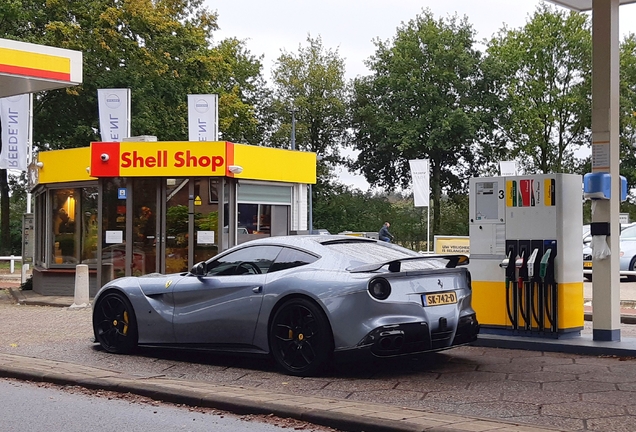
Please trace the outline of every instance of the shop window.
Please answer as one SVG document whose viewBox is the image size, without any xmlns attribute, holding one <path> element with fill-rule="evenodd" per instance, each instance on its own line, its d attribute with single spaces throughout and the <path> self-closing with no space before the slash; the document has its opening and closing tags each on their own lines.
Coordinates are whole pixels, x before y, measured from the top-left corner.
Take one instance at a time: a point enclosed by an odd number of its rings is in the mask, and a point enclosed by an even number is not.
<svg viewBox="0 0 636 432">
<path fill-rule="evenodd" d="M 52 240 L 50 250 L 51 255 L 47 261 L 52 266 L 60 265 L 64 266 L 82 263 L 91 264 L 96 264 L 97 236 L 97 187 L 88 187 L 86 188 L 68 188 L 51 190 L 51 222 Z"/>
<path fill-rule="evenodd" d="M 77 207 L 78 197 L 74 189 L 61 189 L 52 191 L 52 204 L 53 208 L 52 215 L 52 223 L 54 239 L 53 241 L 52 260 L 52 264 L 78 264 L 77 242 L 79 243 L 76 226 L 78 205 Z"/>
<path fill-rule="evenodd" d="M 46 256 L 47 248 L 46 246 L 47 242 L 47 235 L 50 231 L 47 223 L 48 219 L 47 214 L 47 194 L 43 192 L 36 195 L 35 200 L 35 230 L 36 228 L 35 262 L 37 265 L 45 267 L 47 264 Z"/>
</svg>

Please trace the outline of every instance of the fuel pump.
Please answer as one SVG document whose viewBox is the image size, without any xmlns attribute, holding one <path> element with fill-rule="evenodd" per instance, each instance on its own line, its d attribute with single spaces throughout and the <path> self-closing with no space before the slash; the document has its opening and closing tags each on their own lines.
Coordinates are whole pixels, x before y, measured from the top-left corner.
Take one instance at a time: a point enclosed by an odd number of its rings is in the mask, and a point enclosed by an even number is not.
<svg viewBox="0 0 636 432">
<path fill-rule="evenodd" d="M 574 174 L 542 174 L 507 177 L 475 178 L 470 179 L 469 223 L 472 284 L 473 290 L 472 304 L 477 313 L 483 332 L 549 337 L 559 337 L 563 334 L 580 332 L 583 328 L 583 263 L 581 249 L 582 208 L 581 199 L 582 177 Z"/>
</svg>

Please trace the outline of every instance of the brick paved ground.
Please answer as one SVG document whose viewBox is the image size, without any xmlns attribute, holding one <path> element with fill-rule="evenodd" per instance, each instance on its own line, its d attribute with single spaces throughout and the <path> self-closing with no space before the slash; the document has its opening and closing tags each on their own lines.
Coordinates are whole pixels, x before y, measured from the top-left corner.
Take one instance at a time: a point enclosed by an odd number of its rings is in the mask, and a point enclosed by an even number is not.
<svg viewBox="0 0 636 432">
<path fill-rule="evenodd" d="M 490 348 L 463 347 L 415 359 L 344 366 L 318 378 L 297 378 L 279 374 L 270 362 L 255 359 L 146 349 L 133 356 L 112 355 L 95 348 L 92 343 L 91 310 L 15 305 L 6 290 L 0 290 L 0 352 L 108 368 L 133 375 L 177 378 L 312 396 L 320 396 L 351 401 L 370 401 L 411 408 L 521 422 L 571 431 L 634 431 L 636 427 L 636 360 L 631 358 L 595 357 Z"/>
</svg>

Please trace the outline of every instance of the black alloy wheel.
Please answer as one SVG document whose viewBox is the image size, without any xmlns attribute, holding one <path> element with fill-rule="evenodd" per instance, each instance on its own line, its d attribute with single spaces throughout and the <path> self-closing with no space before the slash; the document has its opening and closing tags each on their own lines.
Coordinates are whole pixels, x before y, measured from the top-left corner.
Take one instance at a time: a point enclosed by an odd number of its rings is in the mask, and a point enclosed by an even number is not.
<svg viewBox="0 0 636 432">
<path fill-rule="evenodd" d="M 128 299 L 122 294 L 118 292 L 110 292 L 101 297 L 98 302 L 94 307 L 93 318 L 93 322 L 94 332 L 97 340 L 106 351 L 113 353 L 128 353 L 136 348 L 138 339 L 137 324 L 133 308 Z"/>
<path fill-rule="evenodd" d="M 269 335 L 270 348 L 273 356 L 279 367 L 286 373 L 297 376 L 312 376 L 318 374 L 330 362 L 333 351 L 333 340 L 328 320 L 323 311 L 315 304 L 309 300 L 301 298 L 295 298 L 287 301 L 277 310 L 270 324 Z"/>
</svg>

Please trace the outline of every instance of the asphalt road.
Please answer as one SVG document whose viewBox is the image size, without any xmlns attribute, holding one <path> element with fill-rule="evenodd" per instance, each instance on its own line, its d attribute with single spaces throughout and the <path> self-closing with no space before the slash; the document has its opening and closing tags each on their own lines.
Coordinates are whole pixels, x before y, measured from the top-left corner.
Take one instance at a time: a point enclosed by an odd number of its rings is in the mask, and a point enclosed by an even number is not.
<svg viewBox="0 0 636 432">
<path fill-rule="evenodd" d="M 91 431 L 170 432 L 178 431 L 197 432 L 273 432 L 288 431 L 289 427 L 283 427 L 265 423 L 249 417 L 240 418 L 232 415 L 211 413 L 203 409 L 193 409 L 160 403 L 129 395 L 94 394 L 79 388 L 62 390 L 58 387 L 46 384 L 37 384 L 8 380 L 0 380 L 0 400 L 2 400 L 2 430 L 16 432 L 48 431 L 81 432 Z"/>
</svg>

